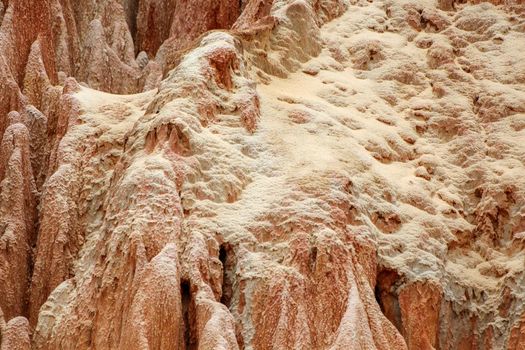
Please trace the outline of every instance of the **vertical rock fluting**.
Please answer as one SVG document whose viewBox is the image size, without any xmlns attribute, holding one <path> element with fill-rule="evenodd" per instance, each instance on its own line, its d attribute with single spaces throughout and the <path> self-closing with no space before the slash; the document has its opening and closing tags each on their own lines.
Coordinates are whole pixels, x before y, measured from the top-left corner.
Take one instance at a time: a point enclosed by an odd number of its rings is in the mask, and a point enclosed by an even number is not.
<svg viewBox="0 0 525 350">
<path fill-rule="evenodd" d="M 6 323 L 3 319 L 0 313 L 0 350 L 27 350 L 31 349 L 30 334 L 30 328 L 27 319 L 23 317 L 16 317 L 11 319 Z"/>
<path fill-rule="evenodd" d="M 504 349 L 522 349 L 525 345 L 524 273 L 525 187 L 523 180 L 525 68 L 519 55 L 524 49 L 525 4 L 520 0 L 497 1 L 231 0 L 87 0 L 2 0 L 0 12 L 0 349 Z"/>
<path fill-rule="evenodd" d="M 230 29 L 240 15 L 240 1 L 234 0 L 215 1 L 211 0 L 186 1 L 174 0 L 169 1 L 170 5 L 164 10 L 156 3 L 166 3 L 166 1 L 144 1 L 137 20 L 142 24 L 143 31 L 137 32 L 138 48 L 144 50 L 151 56 L 156 55 L 156 59 L 164 68 L 165 72 L 174 67 L 180 55 L 179 51 L 187 49 L 201 34 L 213 29 Z M 161 14 L 161 21 L 166 22 L 166 26 L 160 26 L 156 24 L 158 17 L 154 15 L 156 11 Z M 199 16 L 190 21 L 187 19 L 199 12 Z"/>
<path fill-rule="evenodd" d="M 0 245 L 0 279 L 1 283 L 0 292 L 0 307 L 8 321 L 15 316 L 27 315 L 27 293 L 31 270 L 31 251 L 35 238 L 36 206 L 35 200 L 36 190 L 31 166 L 30 151 L 30 136 L 26 127 L 21 123 L 20 116 L 17 112 L 11 112 L 8 116 L 9 125 L 3 135 L 0 151 L 0 215 L 2 219 Z"/>
</svg>

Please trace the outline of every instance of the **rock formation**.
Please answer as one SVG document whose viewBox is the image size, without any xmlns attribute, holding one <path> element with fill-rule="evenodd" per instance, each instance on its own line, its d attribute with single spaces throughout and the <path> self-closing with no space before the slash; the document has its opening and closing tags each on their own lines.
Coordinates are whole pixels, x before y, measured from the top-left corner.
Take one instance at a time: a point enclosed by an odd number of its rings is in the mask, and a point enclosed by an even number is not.
<svg viewBox="0 0 525 350">
<path fill-rule="evenodd" d="M 0 13 L 0 349 L 362 349 L 517 350 L 525 348 L 525 60 L 525 2 L 521 0 L 464 1 L 448 0 L 99 0 L 1 0 Z"/>
</svg>

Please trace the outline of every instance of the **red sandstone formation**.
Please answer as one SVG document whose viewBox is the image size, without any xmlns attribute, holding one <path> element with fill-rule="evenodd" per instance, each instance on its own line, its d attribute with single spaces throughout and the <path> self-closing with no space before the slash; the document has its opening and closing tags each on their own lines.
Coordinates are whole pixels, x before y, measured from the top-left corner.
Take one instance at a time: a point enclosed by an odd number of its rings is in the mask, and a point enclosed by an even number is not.
<svg viewBox="0 0 525 350">
<path fill-rule="evenodd" d="M 244 1 L 114 0 L 2 0 L 0 10 L 0 349 L 441 349 L 525 349 L 525 181 L 523 177 L 525 145 L 525 3 L 520 0 L 490 1 L 416 0 L 248 0 Z"/>
</svg>

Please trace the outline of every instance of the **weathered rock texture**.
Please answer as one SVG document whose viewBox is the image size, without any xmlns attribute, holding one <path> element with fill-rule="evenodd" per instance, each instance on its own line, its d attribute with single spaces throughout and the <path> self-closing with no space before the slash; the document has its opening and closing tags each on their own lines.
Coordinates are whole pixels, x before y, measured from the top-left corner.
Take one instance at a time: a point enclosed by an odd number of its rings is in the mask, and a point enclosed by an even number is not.
<svg viewBox="0 0 525 350">
<path fill-rule="evenodd" d="M 0 10 L 0 349 L 414 349 L 525 349 L 525 32 L 525 3 L 520 0 L 491 1 L 417 0 L 98 0 L 2 0 Z"/>
</svg>

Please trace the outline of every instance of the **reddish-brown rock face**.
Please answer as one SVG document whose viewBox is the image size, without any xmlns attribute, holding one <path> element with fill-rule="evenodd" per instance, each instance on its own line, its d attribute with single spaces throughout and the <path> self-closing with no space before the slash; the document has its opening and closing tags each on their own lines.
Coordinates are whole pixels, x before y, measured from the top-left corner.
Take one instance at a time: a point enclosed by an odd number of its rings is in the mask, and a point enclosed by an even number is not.
<svg viewBox="0 0 525 350">
<path fill-rule="evenodd" d="M 144 51 L 153 58 L 162 44 L 168 45 L 162 50 L 178 50 L 186 48 L 193 40 L 206 31 L 214 29 L 228 29 L 233 25 L 240 13 L 240 1 L 234 0 L 213 1 L 209 0 L 188 1 L 172 0 L 150 0 L 139 2 L 138 10 L 136 39 L 137 51 Z"/>
<path fill-rule="evenodd" d="M 525 149 L 525 66 L 521 54 L 525 49 L 525 3 L 519 1 L 209 0 L 0 1 L 0 350 L 37 349 L 459 349 L 525 349 L 525 188 L 523 156 Z"/>
<path fill-rule="evenodd" d="M 9 125 L 4 133 L 0 150 L 0 178 L 2 179 L 0 212 L 2 217 L 2 236 L 0 242 L 3 253 L 0 257 L 0 278 L 1 282 L 0 293 L 0 305 L 5 316 L 8 320 L 16 316 L 23 315 L 27 312 L 27 298 L 28 282 L 30 278 L 31 264 L 31 248 L 34 243 L 36 216 L 35 186 L 30 159 L 30 135 L 25 125 L 21 123 L 21 116 L 16 112 L 11 112 L 7 117 Z"/>
</svg>

